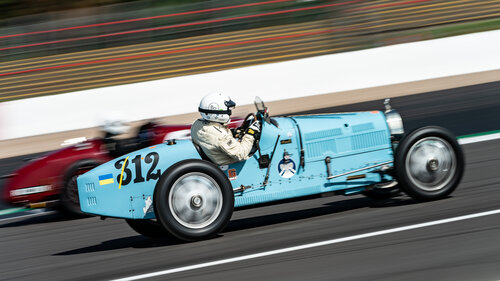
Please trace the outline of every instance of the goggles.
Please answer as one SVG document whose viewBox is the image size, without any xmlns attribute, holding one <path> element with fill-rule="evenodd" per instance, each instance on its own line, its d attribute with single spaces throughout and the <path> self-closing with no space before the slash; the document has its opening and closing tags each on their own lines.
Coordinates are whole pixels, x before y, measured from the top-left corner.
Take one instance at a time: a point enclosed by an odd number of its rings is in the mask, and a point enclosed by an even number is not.
<svg viewBox="0 0 500 281">
<path fill-rule="evenodd" d="M 227 110 L 213 110 L 198 108 L 199 112 L 202 112 L 208 114 L 226 114 L 231 115 L 232 113 L 232 109 L 234 109 L 236 105 L 235 102 L 230 99 L 231 100 L 225 101 L 224 100 L 224 104 L 227 108 Z"/>
<path fill-rule="evenodd" d="M 231 110 L 234 109 L 236 105 L 235 102 L 230 99 L 229 101 L 224 101 L 225 106 L 229 109 L 227 110 Z"/>
</svg>

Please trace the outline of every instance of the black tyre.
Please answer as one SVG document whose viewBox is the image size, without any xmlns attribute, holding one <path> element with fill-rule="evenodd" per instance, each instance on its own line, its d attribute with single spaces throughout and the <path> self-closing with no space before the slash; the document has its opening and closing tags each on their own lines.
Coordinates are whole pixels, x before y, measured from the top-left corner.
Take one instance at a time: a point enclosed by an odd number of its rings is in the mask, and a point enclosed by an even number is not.
<svg viewBox="0 0 500 281">
<path fill-rule="evenodd" d="M 82 174 L 100 165 L 101 163 L 95 160 L 89 159 L 87 160 L 82 160 L 75 163 L 68 169 L 63 178 L 63 182 L 62 189 L 60 195 L 61 211 L 66 214 L 72 216 L 84 216 L 84 213 L 80 210 L 79 197 L 77 183 L 77 177 Z"/>
<path fill-rule="evenodd" d="M 210 162 L 202 160 L 184 160 L 169 168 L 161 177 L 155 188 L 154 197 L 155 216 L 170 233 L 181 240 L 192 241 L 214 237 L 225 227 L 231 218 L 234 207 L 234 194 L 229 180 L 219 168 Z"/>
<path fill-rule="evenodd" d="M 372 189 L 364 191 L 362 194 L 367 197 L 376 200 L 384 200 L 392 198 L 397 196 L 401 194 L 401 191 L 398 185 L 393 187 L 387 188 L 376 188 L 376 187 Z"/>
<path fill-rule="evenodd" d="M 440 199 L 445 197 L 455 190 L 459 183 L 463 175 L 465 163 L 463 152 L 454 135 L 444 128 L 432 126 L 417 129 L 405 136 L 399 144 L 395 154 L 395 165 L 396 177 L 402 190 L 408 195 L 413 198 L 420 201 L 427 201 Z"/>
<path fill-rule="evenodd" d="M 167 237 L 171 236 L 170 234 L 163 226 L 158 220 L 153 220 L 137 219 L 139 220 L 131 219 L 126 219 L 127 224 L 134 230 L 138 233 L 145 236 L 153 238 L 163 237 Z"/>
</svg>

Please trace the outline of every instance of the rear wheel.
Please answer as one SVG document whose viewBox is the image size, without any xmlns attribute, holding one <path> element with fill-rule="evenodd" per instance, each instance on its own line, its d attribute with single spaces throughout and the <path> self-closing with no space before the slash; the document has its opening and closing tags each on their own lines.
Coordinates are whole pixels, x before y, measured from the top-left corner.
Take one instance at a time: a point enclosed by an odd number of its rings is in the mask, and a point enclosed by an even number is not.
<svg viewBox="0 0 500 281">
<path fill-rule="evenodd" d="M 425 201 L 441 199 L 453 192 L 460 182 L 464 171 L 465 161 L 463 153 L 461 148 L 453 134 L 444 128 L 432 126 L 418 129 L 412 132 L 401 141 L 397 149 L 395 156 L 395 161 L 396 175 L 401 188 L 407 194 L 416 200 Z"/>
<path fill-rule="evenodd" d="M 61 206 L 61 211 L 69 215 L 74 216 L 83 216 L 84 214 L 80 208 L 79 197 L 77 183 L 77 177 L 96 167 L 100 165 L 100 163 L 94 160 L 83 160 L 73 164 L 67 171 L 64 177 L 63 181 L 63 185 L 60 196 Z"/>
<path fill-rule="evenodd" d="M 214 237 L 225 227 L 231 218 L 234 206 L 234 194 L 230 182 L 221 170 L 211 163 L 201 160 L 185 160 L 173 166 L 163 174 L 155 189 L 154 200 L 155 214 L 164 227 L 172 234 L 181 240 L 192 241 Z"/>
</svg>

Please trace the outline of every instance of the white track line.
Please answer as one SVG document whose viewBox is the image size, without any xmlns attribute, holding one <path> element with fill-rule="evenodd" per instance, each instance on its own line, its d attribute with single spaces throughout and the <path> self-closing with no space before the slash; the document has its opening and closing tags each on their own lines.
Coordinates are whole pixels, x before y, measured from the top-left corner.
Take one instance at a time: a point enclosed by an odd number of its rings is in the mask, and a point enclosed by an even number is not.
<svg viewBox="0 0 500 281">
<path fill-rule="evenodd" d="M 187 266 L 149 273 L 112 280 L 115 281 L 129 281 L 142 279 L 182 272 L 225 264 L 264 257 L 291 252 L 312 248 L 340 243 L 350 241 L 372 237 L 399 232 L 454 222 L 481 217 L 500 214 L 500 209 L 490 211 L 467 215 L 445 219 L 423 223 L 394 228 L 362 234 L 340 238 L 302 245 L 269 251 L 226 259 Z"/>
<path fill-rule="evenodd" d="M 0 210 L 0 216 L 9 215 L 14 213 L 23 212 L 21 211 L 25 211 L 29 210 L 23 207 L 15 207 L 17 208 L 4 209 Z"/>
<path fill-rule="evenodd" d="M 500 133 L 494 133 L 492 134 L 484 135 L 472 137 L 463 138 L 458 140 L 459 144 L 463 145 L 466 144 L 475 143 L 492 140 L 499 139 L 500 139 Z"/>
<path fill-rule="evenodd" d="M 56 212 L 54 211 L 40 211 L 42 212 L 33 213 L 25 215 L 19 216 L 15 216 L 7 218 L 0 219 L 0 222 L 25 218 L 38 216 L 52 214 Z"/>
</svg>

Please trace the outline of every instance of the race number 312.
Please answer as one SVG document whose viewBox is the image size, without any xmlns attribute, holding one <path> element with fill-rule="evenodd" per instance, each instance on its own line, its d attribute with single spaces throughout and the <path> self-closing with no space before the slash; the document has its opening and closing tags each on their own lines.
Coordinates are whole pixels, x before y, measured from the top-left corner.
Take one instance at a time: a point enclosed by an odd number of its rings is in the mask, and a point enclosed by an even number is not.
<svg viewBox="0 0 500 281">
<path fill-rule="evenodd" d="M 156 168 L 159 161 L 159 154 L 156 152 L 151 152 L 146 155 L 146 157 L 142 157 L 141 155 L 137 155 L 136 157 L 129 161 L 125 161 L 127 159 L 121 159 L 114 163 L 115 168 L 121 171 L 123 168 L 123 178 L 121 181 L 122 186 L 128 185 L 132 179 L 132 172 L 129 166 L 130 161 L 133 165 L 135 170 L 135 177 L 133 180 L 134 183 L 138 183 L 151 180 L 157 180 L 161 174 L 161 170 Z M 147 164 L 153 163 L 148 170 L 145 179 L 142 173 L 142 164 L 143 160 Z M 117 177 L 117 181 L 120 182 L 121 173 Z M 124 161 L 125 163 L 125 168 L 123 166 Z"/>
</svg>

